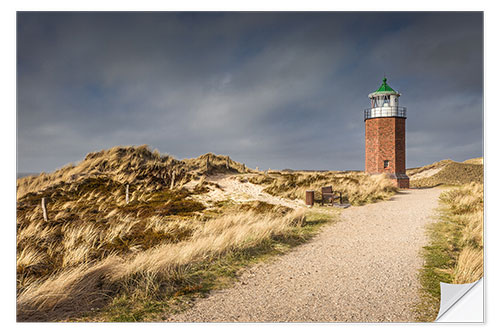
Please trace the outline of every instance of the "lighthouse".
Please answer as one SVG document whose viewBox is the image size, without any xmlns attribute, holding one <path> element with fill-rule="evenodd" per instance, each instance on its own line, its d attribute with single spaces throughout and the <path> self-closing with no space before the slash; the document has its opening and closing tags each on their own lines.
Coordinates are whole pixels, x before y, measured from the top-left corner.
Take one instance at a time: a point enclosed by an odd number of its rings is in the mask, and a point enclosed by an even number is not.
<svg viewBox="0 0 500 333">
<path fill-rule="evenodd" d="M 390 87 L 387 83 L 387 78 L 384 77 L 382 85 L 374 92 L 368 95 L 372 107 L 364 110 L 365 134 L 365 171 L 371 174 L 386 173 L 394 182 L 397 187 L 402 188 L 409 188 L 409 178 L 406 174 L 406 149 L 405 134 L 406 108 L 399 106 L 399 98 L 401 94 Z"/>
</svg>

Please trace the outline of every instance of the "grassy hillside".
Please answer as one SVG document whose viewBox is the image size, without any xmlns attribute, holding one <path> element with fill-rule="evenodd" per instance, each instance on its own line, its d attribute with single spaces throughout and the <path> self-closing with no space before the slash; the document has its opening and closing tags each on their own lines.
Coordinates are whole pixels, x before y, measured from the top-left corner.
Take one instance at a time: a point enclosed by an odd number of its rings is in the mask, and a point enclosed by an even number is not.
<svg viewBox="0 0 500 333">
<path fill-rule="evenodd" d="M 155 191 L 166 188 L 170 189 L 180 186 L 201 175 L 219 172 L 243 172 L 247 170 L 243 164 L 233 161 L 227 156 L 216 155 L 209 153 L 194 159 L 187 159 L 180 161 L 168 155 L 161 156 L 157 151 L 151 152 L 146 145 L 137 147 L 115 147 L 111 149 L 88 154 L 83 161 L 76 165 L 68 165 L 50 174 L 42 173 L 37 176 L 29 176 L 17 180 L 17 199 L 21 198 L 29 192 L 39 192 L 52 186 L 59 186 L 65 183 L 74 184 L 89 178 L 105 180 L 123 184 L 131 184 L 139 190 Z"/>
<path fill-rule="evenodd" d="M 478 158 L 461 162 L 457 162 L 450 160 L 444 160 L 425 166 L 418 168 L 408 169 L 407 174 L 410 178 L 410 185 L 413 187 L 432 187 L 440 185 L 461 185 L 473 182 L 479 183 L 483 183 L 483 169 L 482 158 Z"/>
<path fill-rule="evenodd" d="M 475 158 L 469 159 L 463 162 L 463 163 L 472 164 L 479 164 L 483 165 L 484 163 L 483 161 L 483 157 L 478 157 L 480 158 Z"/>
<path fill-rule="evenodd" d="M 146 146 L 136 147 L 116 147 L 109 150 L 90 154 L 76 166 L 69 165 L 53 173 L 23 178 L 17 180 L 17 288 L 20 320 L 31 318 L 35 314 L 43 316 L 43 311 L 33 311 L 67 302 L 74 302 L 73 295 L 69 301 L 62 288 L 74 288 L 60 282 L 61 278 L 71 276 L 82 278 L 90 271 L 114 258 L 129 258 L 139 253 L 146 253 L 159 245 L 174 244 L 193 238 L 200 225 L 192 222 L 201 216 L 206 207 L 201 203 L 190 198 L 191 194 L 207 191 L 203 186 L 196 187 L 194 191 L 187 190 L 181 186 L 194 178 L 221 171 L 235 173 L 246 170 L 244 166 L 224 156 L 206 154 L 198 158 L 182 161 L 150 151 Z M 48 220 L 44 221 L 41 206 L 42 197 L 46 200 Z M 126 203 L 126 183 L 129 187 L 129 203 Z M 87 298 L 94 292 L 108 294 L 99 289 L 88 292 Z M 113 292 L 121 288 L 113 286 Z"/>
<path fill-rule="evenodd" d="M 278 254 L 309 239 L 323 223 L 336 219 L 337 211 L 333 208 L 314 208 L 306 211 L 296 204 L 291 207 L 275 204 L 260 201 L 260 197 L 240 202 L 221 197 L 219 201 L 200 199 L 205 195 L 221 190 L 219 185 L 208 180 L 213 175 L 228 173 L 244 182 L 259 183 L 274 198 L 299 198 L 305 189 L 315 189 L 324 184 L 344 191 L 350 203 L 361 204 L 389 198 L 396 190 L 385 177 L 362 174 L 328 173 L 276 173 L 251 172 L 242 164 L 231 160 L 226 156 L 206 154 L 194 159 L 179 160 L 150 151 L 146 146 L 136 147 L 118 147 L 90 154 L 79 164 L 66 166 L 52 173 L 17 179 L 17 314 L 20 321 L 82 320 L 101 321 L 136 321 L 161 320 L 162 314 L 183 309 L 195 297 L 232 282 L 241 267 L 272 254 Z M 46 200 L 47 221 L 42 217 L 41 198 Z M 128 184 L 129 202 L 125 202 Z"/>
</svg>

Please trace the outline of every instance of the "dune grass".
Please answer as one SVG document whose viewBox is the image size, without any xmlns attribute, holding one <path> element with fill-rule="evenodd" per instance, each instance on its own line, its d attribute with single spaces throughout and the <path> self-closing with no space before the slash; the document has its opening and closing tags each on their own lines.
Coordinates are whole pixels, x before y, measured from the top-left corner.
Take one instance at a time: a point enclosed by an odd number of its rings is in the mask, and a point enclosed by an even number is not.
<svg viewBox="0 0 500 333">
<path fill-rule="evenodd" d="M 243 164 L 236 162 L 225 156 L 208 153 L 192 159 L 178 160 L 168 155 L 162 155 L 156 150 L 152 152 L 147 145 L 137 147 L 133 146 L 122 147 L 118 146 L 107 150 L 87 154 L 84 160 L 76 165 L 69 164 L 52 173 L 41 173 L 40 175 L 24 177 L 17 180 L 17 196 L 18 200 L 28 193 L 39 192 L 51 187 L 56 187 L 62 183 L 72 183 L 76 184 L 82 179 L 103 177 L 120 184 L 132 184 L 139 190 L 156 191 L 161 189 L 179 187 L 193 179 L 197 179 L 202 175 L 219 172 L 246 172 L 246 168 Z"/>
<path fill-rule="evenodd" d="M 440 199 L 441 205 L 437 221 L 429 226 L 428 233 L 430 240 L 429 245 L 425 247 L 423 252 L 425 263 L 420 273 L 420 279 L 422 286 L 421 297 L 422 301 L 417 308 L 420 321 L 433 321 L 438 313 L 440 298 L 440 282 L 453 283 L 470 283 L 476 281 L 483 276 L 483 184 L 471 183 L 442 192 Z"/>
<path fill-rule="evenodd" d="M 321 216 L 306 215 L 304 211 L 294 211 L 283 216 L 269 213 L 260 214 L 250 210 L 221 216 L 207 221 L 193 220 L 191 224 L 192 232 L 189 238 L 173 243 L 165 243 L 155 247 L 126 256 L 111 254 L 102 260 L 78 265 L 51 275 L 42 282 L 33 283 L 23 289 L 18 298 L 18 320 L 61 320 L 71 318 L 78 318 L 79 314 L 98 308 L 100 313 L 87 314 L 84 318 L 99 321 L 155 320 L 157 315 L 181 308 L 173 305 L 187 295 L 194 296 L 224 284 L 224 279 L 233 278 L 240 267 L 260 257 L 281 252 L 288 247 L 299 244 L 307 239 L 314 231 L 316 226 L 332 219 L 333 210 Z M 150 308 L 151 304 L 158 305 Z"/>
<path fill-rule="evenodd" d="M 484 158 L 482 157 L 477 157 L 479 158 L 475 158 L 469 159 L 464 161 L 463 163 L 474 164 L 478 164 L 483 165 L 484 163 Z"/>
<path fill-rule="evenodd" d="M 109 180 L 91 181 L 99 186 L 84 190 L 79 186 L 60 186 L 54 191 L 45 191 L 34 196 L 29 195 L 18 203 L 17 220 L 17 249 L 18 253 L 17 268 L 18 292 L 22 292 L 28 285 L 61 270 L 101 259 L 113 254 L 128 254 L 148 249 L 161 243 L 181 241 L 192 234 L 193 230 L 188 218 L 204 210 L 204 205 L 188 198 L 189 192 L 181 190 L 172 191 L 168 190 L 150 193 L 146 192 L 134 191 L 130 202 L 127 206 L 124 201 L 123 187 Z M 42 195 L 47 198 L 48 222 L 43 221 L 39 199 Z M 100 185 L 107 187 L 99 190 Z"/>
<path fill-rule="evenodd" d="M 209 207 L 194 198 L 215 186 L 204 177 L 214 173 L 240 173 L 249 171 L 244 165 L 233 161 L 226 156 L 206 154 L 195 159 L 179 160 L 150 151 L 146 146 L 134 147 L 116 147 L 106 151 L 91 153 L 77 165 L 69 165 L 52 173 L 17 179 L 17 313 L 19 321 L 88 320 L 102 321 L 159 320 L 161 315 L 187 307 L 191 298 L 231 283 L 242 266 L 283 252 L 313 236 L 321 224 L 334 220 L 338 211 L 332 208 L 294 209 L 257 200 L 243 203 L 219 202 Z M 382 176 L 371 176 L 361 173 L 292 173 L 276 172 L 246 174 L 250 181 L 264 185 L 268 193 L 290 198 L 302 198 L 306 189 L 319 190 L 322 185 L 333 185 L 335 189 L 343 191 L 350 203 L 359 204 L 387 199 L 396 192 L 391 182 Z M 41 206 L 42 197 L 46 202 L 48 220 L 44 221 Z M 195 187 L 183 186 L 192 180 L 198 181 Z M 125 194 L 128 185 L 129 203 Z"/>
<path fill-rule="evenodd" d="M 298 199 L 305 200 L 305 190 L 315 190 L 315 200 L 321 200 L 321 186 L 333 186 L 334 190 L 342 192 L 344 201 L 354 205 L 360 205 L 389 199 L 398 191 L 391 180 L 384 175 L 370 175 L 360 172 L 332 172 L 283 172 L 278 175 L 267 175 L 263 174 L 250 178 L 248 181 L 266 186 L 264 191 L 271 194 L 280 196 L 291 199 Z"/>
<path fill-rule="evenodd" d="M 466 162 L 457 162 L 450 160 L 444 160 L 422 167 L 407 170 L 407 173 L 410 178 L 410 183 L 412 187 L 420 188 L 431 187 L 442 185 L 464 185 L 472 182 L 479 183 L 483 183 L 483 169 L 482 158 L 478 158 L 465 161 Z M 415 179 L 413 177 L 425 171 L 434 170 L 438 171 L 430 176 Z"/>
</svg>

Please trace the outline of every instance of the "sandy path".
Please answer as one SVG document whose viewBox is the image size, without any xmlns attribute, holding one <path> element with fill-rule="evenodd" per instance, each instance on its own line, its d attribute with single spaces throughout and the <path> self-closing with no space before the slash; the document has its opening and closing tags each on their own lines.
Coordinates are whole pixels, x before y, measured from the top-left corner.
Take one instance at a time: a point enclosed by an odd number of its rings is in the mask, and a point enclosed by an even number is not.
<svg viewBox="0 0 500 333">
<path fill-rule="evenodd" d="M 429 222 L 435 208 L 440 189 L 408 190 L 389 201 L 358 207 L 353 207 L 343 210 L 341 222 L 325 226 L 320 234 L 310 242 L 303 245 L 269 263 L 261 264 L 249 268 L 234 287 L 224 290 L 212 292 L 208 297 L 197 301 L 193 308 L 171 317 L 170 321 L 277 322 L 305 321 L 404 322 L 414 320 L 412 305 L 418 301 L 419 282 L 417 276 L 422 260 L 419 256 L 419 251 L 426 242 L 424 225 Z"/>
<path fill-rule="evenodd" d="M 240 181 L 241 176 L 233 176 L 224 174 L 207 177 L 206 181 L 212 182 L 218 184 L 220 188 L 209 187 L 211 188 L 210 192 L 199 195 L 194 195 L 193 198 L 205 203 L 209 201 L 214 202 L 221 201 L 229 199 L 238 202 L 261 201 L 276 205 L 280 205 L 292 208 L 305 207 L 304 201 L 300 200 L 292 200 L 271 195 L 263 191 L 264 187 L 260 185 Z M 197 181 L 193 181 L 185 185 L 186 188 L 192 188 L 197 185 Z"/>
<path fill-rule="evenodd" d="M 441 171 L 444 167 L 435 167 L 437 168 L 433 168 L 426 170 L 420 172 L 410 176 L 410 181 L 424 178 L 430 177 L 436 174 Z"/>
</svg>

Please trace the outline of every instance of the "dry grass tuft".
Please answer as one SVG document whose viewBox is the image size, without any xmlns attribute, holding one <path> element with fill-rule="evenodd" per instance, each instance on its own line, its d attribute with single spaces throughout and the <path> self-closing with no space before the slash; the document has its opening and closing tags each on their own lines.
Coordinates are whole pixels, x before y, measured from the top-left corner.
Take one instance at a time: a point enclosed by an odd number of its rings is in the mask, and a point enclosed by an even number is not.
<svg viewBox="0 0 500 333">
<path fill-rule="evenodd" d="M 480 279 L 483 275 L 483 249 L 470 246 L 467 246 L 460 252 L 455 269 L 453 273 L 453 283 L 459 284 L 468 283 L 474 282 Z"/>
<path fill-rule="evenodd" d="M 458 226 L 461 236 L 458 240 L 457 245 L 459 254 L 456 263 L 453 274 L 453 283 L 469 283 L 479 280 L 483 273 L 483 184 L 472 183 L 456 189 L 444 192 L 440 198 L 446 206 L 443 212 L 443 219 Z"/>
<path fill-rule="evenodd" d="M 120 266 L 120 261 L 116 258 L 110 257 L 99 263 L 82 265 L 52 276 L 40 283 L 33 283 L 20 294 L 17 299 L 17 319 L 20 321 L 46 321 L 58 318 L 62 313 L 65 316 L 70 316 L 80 312 L 88 311 L 93 307 L 98 307 L 103 305 L 111 296 L 116 286 L 112 286 L 109 278 Z"/>
<path fill-rule="evenodd" d="M 460 244 L 463 247 L 469 245 L 478 248 L 483 248 L 483 199 L 484 193 L 482 184 L 472 183 L 458 188 L 446 191 L 441 194 L 440 200 L 446 206 L 443 210 L 442 219 L 459 226 L 462 232 L 462 236 Z"/>
</svg>

